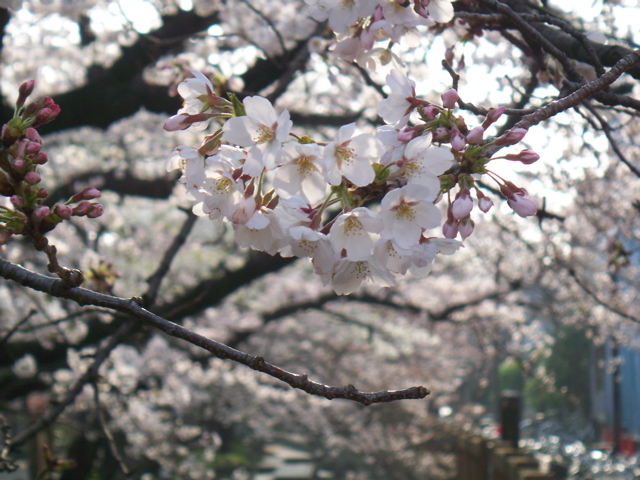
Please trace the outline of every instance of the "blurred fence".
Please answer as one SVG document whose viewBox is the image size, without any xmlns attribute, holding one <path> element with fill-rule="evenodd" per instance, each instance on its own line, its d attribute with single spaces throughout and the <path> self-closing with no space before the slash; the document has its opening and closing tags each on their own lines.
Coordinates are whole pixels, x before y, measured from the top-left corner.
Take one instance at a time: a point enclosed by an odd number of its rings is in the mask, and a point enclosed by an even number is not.
<svg viewBox="0 0 640 480">
<path fill-rule="evenodd" d="M 441 440 L 445 449 L 455 454 L 456 458 L 457 471 L 456 480 L 555 480 L 553 475 L 542 471 L 538 461 L 534 458 L 532 454 L 522 449 L 513 447 L 510 441 L 494 439 L 488 439 L 481 436 L 460 431 L 453 428 L 444 428 Z"/>
</svg>

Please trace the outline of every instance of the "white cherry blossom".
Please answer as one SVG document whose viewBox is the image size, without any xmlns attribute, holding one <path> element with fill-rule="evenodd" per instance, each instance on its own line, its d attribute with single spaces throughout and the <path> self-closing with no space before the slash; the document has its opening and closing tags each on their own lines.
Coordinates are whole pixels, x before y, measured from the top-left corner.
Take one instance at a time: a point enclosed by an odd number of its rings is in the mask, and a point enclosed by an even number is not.
<svg viewBox="0 0 640 480">
<path fill-rule="evenodd" d="M 425 134 L 410 141 L 405 149 L 403 159 L 396 164 L 401 168 L 401 173 L 405 176 L 409 184 L 413 183 L 425 186 L 433 193 L 433 198 L 435 198 L 440 188 L 440 184 L 438 176 L 442 174 L 453 165 L 453 155 L 449 149 L 445 147 L 433 145 L 431 141 L 431 134 Z"/>
<path fill-rule="evenodd" d="M 366 207 L 359 207 L 347 213 L 340 214 L 331 227 L 329 236 L 335 252 L 339 254 L 344 250 L 348 259 L 352 261 L 367 260 L 372 254 L 373 242 L 371 238 L 372 233 L 379 234 L 383 227 L 383 221 Z"/>
<path fill-rule="evenodd" d="M 328 186 L 325 180 L 322 159 L 322 148 L 316 144 L 303 144 L 293 143 L 284 145 L 282 150 L 281 165 L 276 169 L 273 182 L 274 187 L 279 194 L 286 192 L 289 196 L 299 194 L 314 206 L 324 198 Z"/>
<path fill-rule="evenodd" d="M 399 71 L 394 69 L 386 77 L 386 81 L 391 90 L 391 94 L 386 98 L 379 102 L 378 107 L 378 113 L 387 124 L 399 124 L 397 128 L 402 128 L 408 122 L 409 116 L 414 107 L 410 99 L 415 99 L 415 83 Z"/>
<path fill-rule="evenodd" d="M 441 216 L 440 210 L 432 203 L 434 196 L 429 189 L 417 184 L 413 184 L 389 191 L 381 201 L 381 217 L 384 223 L 383 238 L 390 238 L 399 246 L 405 249 L 410 248 L 418 243 L 423 230 L 440 226 Z"/>
<path fill-rule="evenodd" d="M 368 280 L 385 287 L 396 285 L 396 281 L 394 275 L 384 266 L 379 264 L 373 257 L 366 260 L 352 261 L 347 258 L 342 258 L 336 266 L 334 274 L 331 281 L 334 291 L 339 295 L 345 295 L 351 293 L 361 286 L 363 281 Z"/>
<path fill-rule="evenodd" d="M 228 120 L 223 127 L 223 136 L 231 143 L 245 147 L 250 147 L 244 167 L 244 173 L 254 177 L 259 175 L 264 168 L 271 170 L 275 168 L 279 159 L 282 145 L 289 135 L 292 125 L 288 110 L 283 110 L 278 117 L 272 104 L 265 98 L 257 96 L 245 98 L 243 102 L 247 116 L 235 117 Z"/>
<path fill-rule="evenodd" d="M 335 139 L 326 146 L 323 155 L 327 181 L 333 185 L 340 185 L 343 176 L 357 186 L 366 186 L 375 179 L 375 173 L 372 166 L 373 162 L 379 159 L 383 152 L 383 147 L 379 140 L 368 134 L 363 134 L 353 137 L 356 127 L 354 123 L 341 127 L 336 135 Z"/>
</svg>

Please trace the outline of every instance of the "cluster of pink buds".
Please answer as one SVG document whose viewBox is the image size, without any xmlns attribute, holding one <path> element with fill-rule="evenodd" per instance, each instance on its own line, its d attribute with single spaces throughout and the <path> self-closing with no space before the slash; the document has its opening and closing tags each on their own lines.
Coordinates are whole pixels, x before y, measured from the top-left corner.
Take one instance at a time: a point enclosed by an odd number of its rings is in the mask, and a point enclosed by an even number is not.
<svg viewBox="0 0 640 480">
<path fill-rule="evenodd" d="M 8 198 L 13 208 L 6 205 L 0 205 L 0 245 L 5 244 L 14 234 L 24 234 L 36 238 L 51 230 L 64 219 L 69 219 L 72 215 L 96 218 L 103 213 L 102 205 L 89 201 L 100 196 L 100 192 L 94 188 L 86 188 L 62 205 L 56 205 L 52 208 L 44 204 L 49 192 L 40 185 L 42 179 L 37 170 L 38 166 L 47 163 L 49 156 L 42 150 L 43 142 L 36 128 L 55 119 L 60 112 L 60 108 L 49 96 L 25 105 L 34 88 L 34 80 L 21 84 L 13 118 L 2 127 L 0 154 L 0 195 Z"/>
<path fill-rule="evenodd" d="M 458 232 L 463 240 L 470 236 L 473 232 L 475 226 L 473 221 L 470 216 L 474 206 L 474 202 L 471 196 L 471 189 L 466 187 L 458 192 L 453 202 L 450 203 L 447 212 L 447 220 L 443 225 L 443 233 L 446 238 L 456 238 Z M 478 203 L 478 207 L 483 213 L 487 213 L 493 205 L 491 199 L 486 196 L 476 187 L 474 187 Z"/>
</svg>

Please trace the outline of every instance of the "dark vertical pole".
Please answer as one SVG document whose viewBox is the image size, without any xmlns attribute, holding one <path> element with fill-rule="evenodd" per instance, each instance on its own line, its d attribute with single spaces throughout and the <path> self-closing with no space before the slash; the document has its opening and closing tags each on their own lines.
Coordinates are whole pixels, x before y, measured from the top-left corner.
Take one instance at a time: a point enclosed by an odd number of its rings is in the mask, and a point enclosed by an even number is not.
<svg viewBox="0 0 640 480">
<path fill-rule="evenodd" d="M 613 440 L 613 453 L 616 454 L 620 452 L 622 431 L 621 408 L 621 395 L 620 388 L 621 378 L 619 352 L 618 340 L 613 336 L 611 337 L 612 345 L 612 360 L 614 362 L 615 367 L 613 372 L 612 381 L 613 426 L 612 430 Z"/>
<path fill-rule="evenodd" d="M 501 393 L 500 404 L 500 414 L 502 429 L 502 439 L 510 442 L 514 448 L 518 448 L 519 438 L 519 429 L 521 404 L 520 393 L 513 391 L 504 391 Z"/>
</svg>

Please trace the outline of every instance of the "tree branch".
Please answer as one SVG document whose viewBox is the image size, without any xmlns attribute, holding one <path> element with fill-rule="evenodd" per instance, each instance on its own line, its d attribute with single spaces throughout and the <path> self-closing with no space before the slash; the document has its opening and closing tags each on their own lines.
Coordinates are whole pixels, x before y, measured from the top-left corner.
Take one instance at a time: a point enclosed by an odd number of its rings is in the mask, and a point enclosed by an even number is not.
<svg viewBox="0 0 640 480">
<path fill-rule="evenodd" d="M 72 300 L 81 305 L 90 305 L 99 306 L 130 315 L 155 328 L 169 335 L 186 341 L 202 348 L 223 359 L 229 359 L 282 381 L 295 388 L 300 389 L 310 394 L 324 397 L 328 399 L 340 398 L 354 401 L 366 405 L 403 399 L 422 399 L 431 392 L 422 385 L 401 390 L 374 392 L 361 392 L 352 385 L 337 387 L 329 386 L 309 380 L 306 374 L 297 374 L 286 371 L 265 361 L 262 357 L 249 354 L 235 349 L 215 340 L 207 338 L 144 309 L 133 299 L 121 298 L 103 294 L 79 287 L 69 288 L 61 281 L 33 272 L 0 258 L 0 276 L 18 283 L 26 287 L 43 292 L 56 297 Z"/>
</svg>

